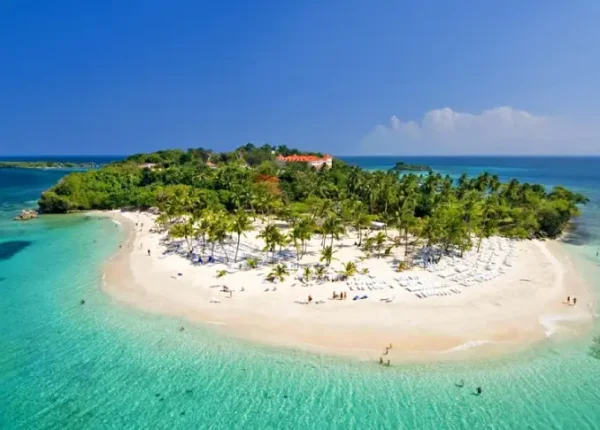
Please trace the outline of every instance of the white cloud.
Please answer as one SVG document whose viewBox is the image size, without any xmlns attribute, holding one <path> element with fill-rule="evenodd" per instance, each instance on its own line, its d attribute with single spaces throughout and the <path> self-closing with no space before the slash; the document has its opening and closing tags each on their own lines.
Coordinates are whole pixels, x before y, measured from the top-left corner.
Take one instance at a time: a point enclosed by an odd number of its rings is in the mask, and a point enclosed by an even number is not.
<svg viewBox="0 0 600 430">
<path fill-rule="evenodd" d="M 382 155 L 391 154 L 539 154 L 600 154 L 600 124 L 587 123 L 560 116 L 540 116 L 508 107 L 499 107 L 476 114 L 456 112 L 447 107 L 426 112 L 420 123 L 413 121 L 402 121 L 396 116 L 391 117 L 389 125 L 378 125 L 361 141 L 361 153 Z"/>
</svg>

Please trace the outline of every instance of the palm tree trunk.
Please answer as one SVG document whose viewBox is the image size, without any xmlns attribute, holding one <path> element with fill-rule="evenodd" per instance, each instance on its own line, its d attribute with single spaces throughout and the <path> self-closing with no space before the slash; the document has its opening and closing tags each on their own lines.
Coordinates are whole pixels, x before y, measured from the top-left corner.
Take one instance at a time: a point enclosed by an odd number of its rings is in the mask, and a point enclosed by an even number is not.
<svg viewBox="0 0 600 430">
<path fill-rule="evenodd" d="M 224 253 L 225 257 L 226 257 L 226 261 L 229 262 L 228 256 L 226 251 L 224 247 L 224 242 L 220 242 L 220 244 Z"/>
<path fill-rule="evenodd" d="M 240 244 L 241 236 L 240 232 L 239 234 L 238 232 L 238 238 L 236 250 L 234 259 L 234 263 L 237 262 L 237 258 Z"/>
</svg>

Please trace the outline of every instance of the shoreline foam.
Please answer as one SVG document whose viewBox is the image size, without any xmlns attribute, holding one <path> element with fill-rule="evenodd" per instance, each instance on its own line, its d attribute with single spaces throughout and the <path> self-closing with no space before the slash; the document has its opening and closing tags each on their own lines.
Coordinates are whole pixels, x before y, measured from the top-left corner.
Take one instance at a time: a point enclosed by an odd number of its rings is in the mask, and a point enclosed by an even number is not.
<svg viewBox="0 0 600 430">
<path fill-rule="evenodd" d="M 387 357 L 393 361 L 435 361 L 501 354 L 515 351 L 548 338 L 545 316 L 554 314 L 558 321 L 569 322 L 570 336 L 586 332 L 593 322 L 593 312 L 587 307 L 593 297 L 557 244 L 537 241 L 524 242 L 518 254 L 518 264 L 508 273 L 488 282 L 464 290 L 463 294 L 446 297 L 432 297 L 422 300 L 403 290 L 395 290 L 396 301 L 390 304 L 381 303 L 374 298 L 365 302 L 342 301 L 306 306 L 294 304 L 295 295 L 307 294 L 308 288 L 281 284 L 276 292 L 263 292 L 265 285 L 251 272 L 242 272 L 215 279 L 216 268 L 199 267 L 176 255 L 164 255 L 158 234 L 148 232 L 152 219 L 149 214 L 109 212 L 110 217 L 121 222 L 126 234 L 126 240 L 119 252 L 106 264 L 104 290 L 120 301 L 148 311 L 176 316 L 202 323 L 224 334 L 271 345 L 302 349 L 330 355 L 340 355 L 376 361 L 390 342 L 395 346 Z M 226 284 L 234 290 L 241 281 L 249 294 L 237 292 L 232 300 L 219 296 L 221 304 L 209 303 L 219 292 L 210 286 Z M 562 302 L 568 295 L 578 296 L 578 307 L 567 306 Z M 317 287 L 329 292 L 333 288 L 340 290 L 346 285 L 340 282 Z M 142 232 L 135 228 L 134 219 L 144 220 L 145 227 Z M 146 249 L 152 249 L 152 258 L 146 255 Z M 484 344 L 475 339 L 485 339 Z"/>
</svg>

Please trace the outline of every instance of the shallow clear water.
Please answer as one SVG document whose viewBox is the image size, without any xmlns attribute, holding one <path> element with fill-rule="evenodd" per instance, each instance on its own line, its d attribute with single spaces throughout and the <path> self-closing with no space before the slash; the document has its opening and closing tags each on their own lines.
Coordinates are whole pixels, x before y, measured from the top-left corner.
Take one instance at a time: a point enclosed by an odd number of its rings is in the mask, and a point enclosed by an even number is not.
<svg viewBox="0 0 600 430">
<path fill-rule="evenodd" d="M 518 355 L 480 362 L 400 366 L 391 368 L 254 345 L 221 337 L 214 331 L 176 319 L 143 313 L 118 304 L 100 290 L 100 264 L 117 248 L 122 232 L 111 221 L 81 216 L 46 217 L 23 225 L 9 220 L 24 203 L 35 199 L 41 190 L 53 183 L 61 173 L 52 171 L 25 171 L 20 184 L 0 171 L 0 251 L 0 343 L 0 429 L 67 429 L 280 428 L 573 429 L 600 429 L 600 361 L 588 355 L 591 338 L 564 343 L 546 342 Z M 599 244 L 600 174 L 587 182 L 551 176 L 553 173 L 535 181 L 549 185 L 574 181 L 594 199 L 579 223 L 584 233 L 566 247 L 590 279 L 597 280 L 600 273 L 594 250 Z M 472 395 L 476 386 L 483 386 L 483 396 Z M 520 175 L 515 171 L 503 166 L 507 175 Z M 465 388 L 454 386 L 464 378 Z M 186 332 L 177 331 L 180 325 L 186 325 Z"/>
</svg>

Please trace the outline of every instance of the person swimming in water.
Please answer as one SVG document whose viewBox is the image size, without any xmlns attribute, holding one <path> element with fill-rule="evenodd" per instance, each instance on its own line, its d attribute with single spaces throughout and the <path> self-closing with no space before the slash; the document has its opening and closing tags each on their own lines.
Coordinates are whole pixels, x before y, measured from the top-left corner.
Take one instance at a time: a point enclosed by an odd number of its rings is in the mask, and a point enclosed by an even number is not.
<svg viewBox="0 0 600 430">
<path fill-rule="evenodd" d="M 477 387 L 476 391 L 477 395 L 481 395 L 482 393 L 482 389 L 481 387 Z"/>
</svg>

